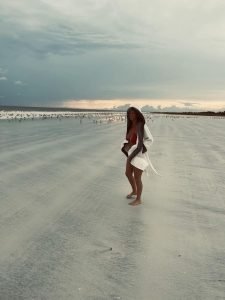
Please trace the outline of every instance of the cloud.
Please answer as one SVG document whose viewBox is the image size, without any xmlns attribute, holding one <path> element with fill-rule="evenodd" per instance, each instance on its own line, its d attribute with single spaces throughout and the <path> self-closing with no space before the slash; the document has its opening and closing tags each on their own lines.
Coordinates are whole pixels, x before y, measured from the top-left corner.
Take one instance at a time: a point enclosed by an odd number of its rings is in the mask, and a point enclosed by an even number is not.
<svg viewBox="0 0 225 300">
<path fill-rule="evenodd" d="M 179 102 L 181 103 L 185 106 L 188 107 L 196 105 L 200 104 L 199 103 L 191 102 Z"/>
<path fill-rule="evenodd" d="M 14 84 L 16 85 L 23 86 L 27 84 L 19 80 L 16 81 L 14 81 Z"/>
<path fill-rule="evenodd" d="M 38 57 L 43 58 L 50 55 L 61 55 L 68 56 L 66 55 L 84 54 L 85 52 L 92 51 L 99 49 L 116 49 L 124 50 L 129 49 L 137 49 L 141 47 L 134 42 L 130 41 L 124 41 L 113 35 L 99 32 L 84 32 L 73 29 L 73 31 L 68 27 L 63 26 L 58 24 L 54 24 L 54 29 L 47 28 L 42 32 L 30 32 L 28 31 L 23 33 L 23 36 L 17 37 L 5 37 L 1 39 L 7 49 L 18 49 L 22 53 L 27 52 L 33 55 Z"/>
<path fill-rule="evenodd" d="M 80 54 L 98 49 L 136 49 L 142 46 L 138 40 L 142 34 L 140 32 L 133 36 L 129 29 L 119 25 L 120 30 L 114 29 L 113 19 L 115 18 L 117 22 L 121 22 L 119 16 L 115 16 L 108 10 L 111 6 L 115 13 L 116 8 L 111 5 L 109 1 L 100 1 L 101 5 L 97 5 L 92 1 L 87 5 L 81 1 L 68 1 L 64 4 L 60 4 L 49 1 L 43 1 L 41 4 L 34 1 L 20 1 L 20 5 L 15 1 L 8 2 L 3 0 L 0 6 L 1 11 L 0 14 L 3 20 L 0 31 L 2 42 L 6 49 L 13 48 L 28 51 L 36 55 L 41 57 L 52 54 L 67 55 Z M 107 12 L 108 18 L 104 17 Z"/>
<path fill-rule="evenodd" d="M 62 103 L 68 99 L 80 100 L 85 99 L 92 101 L 93 107 L 95 99 L 159 99 L 164 104 L 168 99 L 179 100 L 185 108 L 197 107 L 197 103 L 209 100 L 215 103 L 219 100 L 224 101 L 225 97 L 224 81 L 225 75 L 225 2 L 221 0 L 205 0 L 203 4 L 195 0 L 122 0 L 118 1 L 104 0 L 67 0 L 63 1 L 47 0 L 38 1 L 32 0 L 0 0 L 0 16 L 1 20 L 0 35 L 0 56 L 4 62 L 0 69 L 0 78 L 20 78 L 17 83 L 12 84 L 10 80 L 1 79 L 6 102 L 13 104 L 30 104 L 34 103 L 42 105 L 54 103 Z M 26 83 L 27 87 L 22 94 L 18 96 L 18 86 L 22 86 Z M 11 77 L 6 76 L 6 67 Z M 149 100 L 150 108 L 153 104 Z"/>
<path fill-rule="evenodd" d="M 142 112 L 179 112 L 196 111 L 202 111 L 202 109 L 197 108 L 193 109 L 181 107 L 175 105 L 171 105 L 162 107 L 161 105 L 154 105 L 156 106 L 148 105 L 143 105 L 145 106 L 140 106 Z M 130 107 L 130 104 L 123 104 L 125 105 L 115 106 L 113 108 L 114 110 L 125 111 Z M 134 106 L 136 106 L 135 104 Z"/>
<path fill-rule="evenodd" d="M 200 109 L 196 108 L 192 109 L 186 108 L 182 108 L 175 105 L 173 105 L 171 106 L 165 107 L 160 109 L 159 111 L 162 112 L 182 112 L 195 111 L 195 112 L 202 111 Z"/>
<path fill-rule="evenodd" d="M 170 1 L 160 0 L 125 0 L 117 1 L 103 0 L 93 1 L 69 0 L 61 2 L 50 0 L 38 1 L 30 0 L 12 1 L 2 0 L 0 4 L 0 15 L 2 20 L 0 34 L 4 44 L 27 49 L 37 55 L 43 55 L 56 54 L 65 55 L 88 52 L 98 49 L 151 49 L 155 51 L 162 50 L 180 52 L 213 56 L 216 53 L 224 56 L 225 22 L 224 17 L 225 3 L 221 0 L 205 0 L 203 8 L 198 2 L 193 0 L 186 1 L 174 0 Z"/>
<path fill-rule="evenodd" d="M 126 104 L 118 106 L 113 106 L 113 109 L 116 110 L 125 111 L 132 105 L 130 104 Z"/>
<path fill-rule="evenodd" d="M 202 109 L 196 108 L 192 109 L 188 108 L 179 107 L 175 105 L 168 106 L 162 107 L 161 105 L 155 106 L 151 106 L 147 105 L 142 107 L 142 111 L 145 112 L 145 111 L 148 112 L 182 112 L 193 111 L 197 112 L 198 111 L 202 111 Z"/>
<path fill-rule="evenodd" d="M 9 79 L 4 75 L 6 74 L 8 70 L 6 69 L 4 69 L 0 67 L 0 81 L 6 81 Z"/>
<path fill-rule="evenodd" d="M 6 74 L 8 70 L 6 69 L 4 69 L 0 67 L 0 76 L 2 74 Z"/>
<path fill-rule="evenodd" d="M 141 109 L 144 113 L 145 111 L 148 112 L 153 112 L 157 111 L 156 107 L 148 105 L 146 105 L 141 108 Z"/>
</svg>

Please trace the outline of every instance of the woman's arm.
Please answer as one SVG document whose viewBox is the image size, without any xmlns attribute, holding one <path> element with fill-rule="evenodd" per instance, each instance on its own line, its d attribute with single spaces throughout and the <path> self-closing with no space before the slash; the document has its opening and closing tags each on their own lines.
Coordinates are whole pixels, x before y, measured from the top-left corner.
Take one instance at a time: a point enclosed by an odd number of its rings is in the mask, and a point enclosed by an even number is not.
<svg viewBox="0 0 225 300">
<path fill-rule="evenodd" d="M 121 150 L 128 158 L 128 154 L 126 150 L 125 152 L 124 146 L 126 145 L 124 145 Z"/>
<path fill-rule="evenodd" d="M 137 126 L 138 143 L 138 145 L 137 147 L 131 154 L 128 158 L 129 162 L 130 161 L 142 150 L 143 144 L 143 131 L 141 129 L 141 123 L 138 123 Z"/>
</svg>

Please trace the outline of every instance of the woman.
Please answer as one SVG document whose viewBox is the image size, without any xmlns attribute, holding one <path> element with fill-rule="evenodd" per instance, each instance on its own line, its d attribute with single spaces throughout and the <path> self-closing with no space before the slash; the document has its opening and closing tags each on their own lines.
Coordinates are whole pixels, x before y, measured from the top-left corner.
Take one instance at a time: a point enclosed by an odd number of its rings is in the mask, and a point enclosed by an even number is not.
<svg viewBox="0 0 225 300">
<path fill-rule="evenodd" d="M 141 195 L 143 187 L 142 183 L 141 178 L 143 171 L 146 171 L 148 177 L 147 167 L 151 166 L 154 171 L 158 174 L 152 165 L 147 152 L 147 149 L 153 141 L 153 138 L 145 122 L 144 116 L 138 108 L 132 106 L 127 109 L 127 127 L 126 138 L 121 145 L 121 151 L 127 156 L 126 169 L 125 175 L 126 175 L 132 187 L 132 192 L 126 196 L 129 199 L 136 195 L 136 199 L 129 203 L 131 205 L 137 205 L 141 204 Z"/>
</svg>

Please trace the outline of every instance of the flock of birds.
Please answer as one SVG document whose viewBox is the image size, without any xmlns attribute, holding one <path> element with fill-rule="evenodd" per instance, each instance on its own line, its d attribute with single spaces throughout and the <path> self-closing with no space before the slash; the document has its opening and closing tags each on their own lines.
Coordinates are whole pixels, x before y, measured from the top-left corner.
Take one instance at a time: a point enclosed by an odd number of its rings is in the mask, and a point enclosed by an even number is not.
<svg viewBox="0 0 225 300">
<path fill-rule="evenodd" d="M 83 119 L 91 119 L 96 124 L 100 123 L 122 122 L 126 122 L 126 112 L 95 112 L 91 111 L 87 112 L 54 112 L 20 111 L 6 111 L 2 110 L 4 111 L 0 111 L 0 120 L 5 120 L 10 122 L 13 121 L 19 121 L 19 122 L 27 120 L 36 120 L 55 119 L 60 121 L 64 118 L 72 118 L 79 119 L 81 124 Z M 154 121 L 155 117 L 162 117 L 171 119 L 173 121 L 179 118 L 197 118 L 201 116 L 193 115 L 175 115 L 157 114 L 153 114 L 149 112 L 143 112 L 146 122 Z M 225 118 L 222 116 L 212 116 L 209 118 Z"/>
<path fill-rule="evenodd" d="M 93 121 L 103 121 L 104 119 L 110 122 L 115 120 L 115 114 L 111 113 L 89 112 L 37 112 L 29 111 L 31 112 L 25 111 L 4 111 L 0 112 L 0 120 L 17 121 L 22 122 L 20 121 L 31 120 L 41 120 L 52 119 L 61 120 L 64 118 L 72 118 L 79 119 L 81 123 L 83 118 L 93 119 Z M 124 117 L 116 115 L 116 119 L 120 119 Z"/>
<path fill-rule="evenodd" d="M 27 120 L 38 120 L 55 119 L 60 121 L 65 118 L 73 118 L 78 119 L 82 124 L 83 119 L 86 119 L 93 120 L 93 123 L 108 123 L 121 121 L 119 122 L 125 122 L 126 120 L 126 112 L 70 112 L 35 112 L 29 111 L 31 112 L 25 111 L 0 111 L 0 120 L 5 120 L 10 122 L 14 121 L 18 121 L 21 122 Z M 152 116 L 150 113 L 144 113 L 146 121 L 150 121 L 151 119 L 153 122 Z"/>
</svg>

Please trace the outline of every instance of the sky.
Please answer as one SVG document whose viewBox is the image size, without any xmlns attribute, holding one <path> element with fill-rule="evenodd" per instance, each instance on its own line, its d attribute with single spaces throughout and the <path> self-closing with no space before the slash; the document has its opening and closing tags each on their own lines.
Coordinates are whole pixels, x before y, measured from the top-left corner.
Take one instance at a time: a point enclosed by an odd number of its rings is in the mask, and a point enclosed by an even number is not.
<svg viewBox="0 0 225 300">
<path fill-rule="evenodd" d="M 167 110 L 171 111 L 204 110 L 225 111 L 225 0 L 98 0 L 39 0 L 0 0 L 0 105 L 17 105 L 86 108 L 125 108 L 132 104 L 149 110 Z"/>
</svg>

